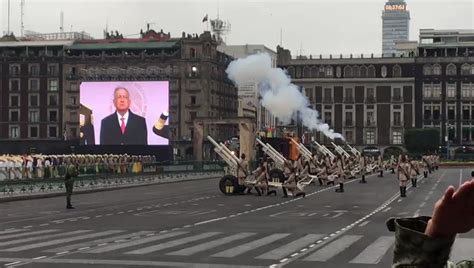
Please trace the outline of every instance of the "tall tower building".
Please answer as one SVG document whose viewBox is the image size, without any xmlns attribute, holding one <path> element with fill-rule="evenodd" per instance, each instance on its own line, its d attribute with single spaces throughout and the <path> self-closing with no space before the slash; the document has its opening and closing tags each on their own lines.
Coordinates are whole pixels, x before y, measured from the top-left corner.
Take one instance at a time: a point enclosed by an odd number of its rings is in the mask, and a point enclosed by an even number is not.
<svg viewBox="0 0 474 268">
<path fill-rule="evenodd" d="M 395 48 L 395 41 L 409 41 L 409 28 L 410 14 L 408 10 L 407 11 L 407 6 L 404 0 L 389 0 L 385 5 L 382 14 L 383 25 L 382 52 L 385 55 L 391 55 L 397 52 Z"/>
</svg>

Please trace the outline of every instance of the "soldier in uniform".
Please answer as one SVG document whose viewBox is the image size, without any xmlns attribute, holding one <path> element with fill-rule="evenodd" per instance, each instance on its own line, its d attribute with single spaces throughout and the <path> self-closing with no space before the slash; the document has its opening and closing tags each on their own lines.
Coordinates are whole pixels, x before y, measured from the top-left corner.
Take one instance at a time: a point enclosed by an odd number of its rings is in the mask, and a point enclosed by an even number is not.
<svg viewBox="0 0 474 268">
<path fill-rule="evenodd" d="M 397 268 L 407 267 L 420 268 L 424 267 L 437 268 L 447 267 L 452 268 L 474 268 L 474 260 L 468 261 L 469 260 L 461 261 L 455 264 L 448 261 L 452 246 L 458 233 L 466 233 L 474 228 L 474 204 L 472 201 L 474 197 L 474 179 L 464 183 L 461 187 L 456 190 L 453 186 L 449 186 L 445 192 L 443 197 L 438 200 L 435 205 L 432 217 L 428 217 L 424 216 L 415 218 L 392 218 L 387 221 L 387 226 L 390 231 L 395 232 L 395 243 L 392 267 Z"/>
<path fill-rule="evenodd" d="M 411 173 L 410 173 L 412 185 L 412 187 L 417 187 L 417 178 L 419 174 L 419 167 L 418 162 L 413 159 L 409 160 L 410 166 Z"/>
<path fill-rule="evenodd" d="M 400 188 L 400 196 L 402 197 L 406 197 L 406 189 L 408 182 L 410 178 L 410 165 L 407 160 L 405 155 L 401 155 L 400 157 L 400 161 L 397 167 L 399 184 Z"/>
<path fill-rule="evenodd" d="M 360 181 L 358 182 L 361 183 L 367 183 L 365 179 L 365 176 L 367 172 L 366 159 L 363 155 L 361 155 L 359 160 L 359 164 L 361 171 L 361 176 L 362 176 Z"/>
<path fill-rule="evenodd" d="M 245 180 L 247 176 L 248 172 L 248 161 L 246 160 L 246 156 L 245 154 L 241 154 L 240 164 L 239 162 L 238 164 L 238 168 L 237 172 L 238 178 L 238 184 L 241 189 L 240 193 L 244 193 L 245 189 L 246 189 L 245 184 Z"/>
<path fill-rule="evenodd" d="M 378 163 L 379 176 L 377 177 L 383 177 L 383 171 L 384 167 L 383 162 L 382 155 L 379 155 L 378 158 L 378 162 L 377 165 Z"/>
<path fill-rule="evenodd" d="M 75 177 L 77 177 L 78 173 L 77 167 L 76 167 L 75 163 L 75 159 L 67 159 L 66 162 L 67 162 L 66 169 L 65 178 L 66 198 L 67 204 L 66 208 L 69 209 L 74 209 L 74 208 L 71 203 L 71 198 L 73 191 Z"/>
<path fill-rule="evenodd" d="M 344 183 L 345 177 L 343 160 L 341 156 L 342 155 L 338 155 L 336 161 L 336 168 L 335 172 L 337 175 L 338 180 L 339 184 L 339 188 L 335 190 L 335 192 L 342 193 L 344 192 Z"/>
</svg>

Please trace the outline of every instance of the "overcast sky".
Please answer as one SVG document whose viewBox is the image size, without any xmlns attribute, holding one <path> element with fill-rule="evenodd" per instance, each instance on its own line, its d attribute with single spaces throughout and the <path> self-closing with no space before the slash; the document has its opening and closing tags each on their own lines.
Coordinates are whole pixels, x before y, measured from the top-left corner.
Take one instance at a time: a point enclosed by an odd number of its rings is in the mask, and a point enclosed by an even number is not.
<svg viewBox="0 0 474 268">
<path fill-rule="evenodd" d="M 291 50 L 293 55 L 300 54 L 318 54 L 381 53 L 382 25 L 381 14 L 386 0 L 329 0 L 281 1 L 215 0 L 211 1 L 193 0 L 79 0 L 25 0 L 25 29 L 40 32 L 59 32 L 60 12 L 64 11 L 64 27 L 66 31 L 85 31 L 100 39 L 107 23 L 110 30 L 117 30 L 127 36 L 134 37 L 142 28 L 146 28 L 146 22 L 156 23 L 152 27 L 169 32 L 175 37 L 179 37 L 183 31 L 190 33 L 199 33 L 206 30 L 207 24 L 201 22 L 206 13 L 211 18 L 216 18 L 218 8 L 220 18 L 231 22 L 231 30 L 226 39 L 228 45 L 255 44 L 263 44 L 274 50 L 280 42 L 280 29 L 282 33 L 282 45 Z M 418 40 L 419 28 L 450 29 L 474 29 L 474 0 L 406 0 L 411 17 L 410 28 L 410 40 Z M 11 30 L 20 35 L 20 0 L 11 0 Z M 0 32 L 7 31 L 7 0 L 0 0 Z"/>
</svg>

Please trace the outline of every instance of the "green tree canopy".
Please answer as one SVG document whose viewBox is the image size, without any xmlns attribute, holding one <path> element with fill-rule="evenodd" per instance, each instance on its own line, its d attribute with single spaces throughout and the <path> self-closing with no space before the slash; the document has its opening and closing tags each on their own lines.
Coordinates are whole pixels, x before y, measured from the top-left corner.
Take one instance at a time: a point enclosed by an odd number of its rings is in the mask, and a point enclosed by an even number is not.
<svg viewBox="0 0 474 268">
<path fill-rule="evenodd" d="M 439 130 L 432 128 L 425 128 L 423 129 L 410 129 L 405 131 L 405 144 L 406 148 L 409 152 L 413 154 L 417 153 L 418 154 L 430 152 L 435 152 L 439 148 L 440 138 Z"/>
</svg>

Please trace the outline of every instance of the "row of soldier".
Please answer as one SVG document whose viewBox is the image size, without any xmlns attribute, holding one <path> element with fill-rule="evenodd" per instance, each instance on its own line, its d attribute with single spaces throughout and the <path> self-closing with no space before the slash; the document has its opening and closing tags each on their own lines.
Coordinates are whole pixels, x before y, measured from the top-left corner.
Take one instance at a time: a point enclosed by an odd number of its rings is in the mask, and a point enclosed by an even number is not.
<svg viewBox="0 0 474 268">
<path fill-rule="evenodd" d="M 415 188 L 418 174 L 423 173 L 425 177 L 430 173 L 438 166 L 439 158 L 434 155 L 425 155 L 418 161 L 413 158 L 409 159 L 407 155 L 399 155 L 398 162 L 393 155 L 385 162 L 380 155 L 376 158 L 362 155 L 347 157 L 343 155 L 338 155 L 334 157 L 327 155 L 319 155 L 315 154 L 309 159 L 305 160 L 301 154 L 297 160 L 286 160 L 284 166 L 283 174 L 284 178 L 282 185 L 283 197 L 288 197 L 288 190 L 295 197 L 306 196 L 303 187 L 299 187 L 298 182 L 308 177 L 318 182 L 320 186 L 329 185 L 336 185 L 340 186 L 335 190 L 338 193 L 344 193 L 344 183 L 349 179 L 353 179 L 360 175 L 360 183 L 367 183 L 366 179 L 366 175 L 375 172 L 379 173 L 378 177 L 383 177 L 384 171 L 389 170 L 397 174 L 399 182 L 401 196 L 405 198 L 407 185 L 410 180 Z M 245 192 L 250 193 L 254 187 L 258 195 L 267 194 L 267 195 L 276 194 L 276 190 L 271 188 L 270 180 L 272 180 L 270 171 L 273 167 L 271 159 L 263 158 L 259 163 L 257 168 L 252 173 L 255 179 L 252 183 L 246 184 L 245 180 L 248 176 L 248 164 L 245 159 L 245 155 L 242 155 L 238 170 L 238 177 L 239 185 L 247 188 Z"/>
<path fill-rule="evenodd" d="M 142 156 L 116 155 L 112 154 L 94 155 L 89 154 L 53 155 L 34 154 L 32 155 L 0 155 L 0 180 L 39 179 L 55 178 L 64 176 L 66 171 L 66 159 L 73 159 L 78 170 L 79 174 L 96 174 L 109 173 L 113 174 L 134 173 L 138 173 L 142 172 L 145 166 L 149 166 L 156 162 L 155 156 L 150 156 L 146 155 Z"/>
</svg>

